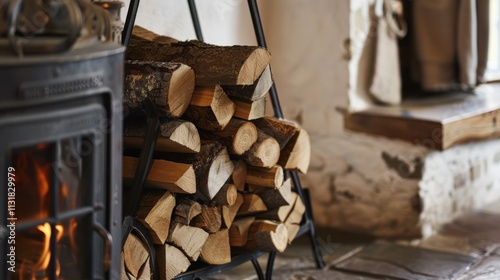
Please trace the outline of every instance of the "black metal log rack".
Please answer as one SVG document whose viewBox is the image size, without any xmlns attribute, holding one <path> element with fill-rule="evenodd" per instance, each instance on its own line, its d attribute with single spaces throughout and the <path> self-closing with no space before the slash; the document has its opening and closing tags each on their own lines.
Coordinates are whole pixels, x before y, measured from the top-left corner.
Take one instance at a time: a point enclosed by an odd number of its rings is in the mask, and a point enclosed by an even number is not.
<svg viewBox="0 0 500 280">
<path fill-rule="evenodd" d="M 159 276 L 158 264 L 156 262 L 156 254 L 154 246 L 147 230 L 138 220 L 134 218 L 146 180 L 150 170 L 155 145 L 159 130 L 159 116 L 150 100 L 146 100 L 144 106 L 147 117 L 147 130 L 131 190 L 124 204 L 122 235 L 122 247 L 128 234 L 133 234 L 139 238 L 145 243 L 150 255 L 150 263 L 152 274 L 152 279 L 157 280 Z M 265 275 L 257 259 L 266 252 L 260 251 L 243 251 L 232 255 L 231 263 L 220 265 L 210 265 L 195 263 L 186 271 L 173 279 L 200 279 L 233 268 L 251 260 L 259 280 L 272 279 L 273 270 L 276 252 L 269 252 Z M 325 265 L 319 244 L 317 240 L 315 224 L 313 219 L 309 195 L 307 189 L 303 189 L 298 174 L 294 171 L 288 171 L 284 173 L 287 178 L 291 176 L 295 191 L 303 202 L 306 208 L 299 232 L 296 238 L 307 233 L 310 238 L 313 254 L 317 268 L 324 268 Z M 247 0 L 252 22 L 259 47 L 267 48 L 264 33 L 256 0 Z M 140 0 L 131 0 L 127 14 L 122 37 L 122 45 L 127 46 L 130 40 L 138 9 Z M 199 41 L 203 41 L 202 30 L 194 0 L 187 0 L 196 36 Z M 280 119 L 284 119 L 275 84 L 273 83 L 269 93 L 275 117 Z"/>
</svg>

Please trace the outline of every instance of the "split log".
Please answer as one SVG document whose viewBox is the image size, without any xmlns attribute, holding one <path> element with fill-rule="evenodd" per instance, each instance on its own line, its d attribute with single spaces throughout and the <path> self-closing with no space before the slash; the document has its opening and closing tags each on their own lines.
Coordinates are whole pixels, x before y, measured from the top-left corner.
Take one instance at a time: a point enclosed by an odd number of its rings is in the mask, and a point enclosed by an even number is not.
<svg viewBox="0 0 500 280">
<path fill-rule="evenodd" d="M 139 272 L 139 277 L 138 275 L 137 280 L 148 280 L 152 279 L 152 274 L 151 267 L 149 262 L 150 258 L 148 256 L 148 258 L 142 267 Z"/>
<path fill-rule="evenodd" d="M 290 213 L 293 205 L 285 205 L 275 209 L 269 210 L 260 214 L 257 214 L 256 217 L 257 219 L 268 220 L 273 220 L 283 222 L 285 221 L 287 217 Z"/>
<path fill-rule="evenodd" d="M 288 234 L 287 227 L 282 223 L 278 223 L 270 221 L 264 220 L 259 220 L 254 222 L 250 228 L 248 236 L 248 241 L 244 248 L 251 250 L 259 249 L 257 250 L 268 251 L 283 252 L 286 248 L 288 244 Z"/>
<path fill-rule="evenodd" d="M 276 139 L 280 146 L 280 149 L 283 149 L 290 140 L 299 130 L 299 126 L 295 123 L 291 121 L 279 119 L 274 117 L 266 116 L 259 119 L 254 120 L 253 123 L 261 130 L 266 134 Z"/>
<path fill-rule="evenodd" d="M 195 81 L 194 71 L 188 66 L 181 63 L 145 61 L 126 61 L 125 66 L 123 101 L 124 106 L 128 112 L 133 114 L 142 112 L 144 99 L 149 98 L 156 107 L 158 113 L 163 116 L 174 117 L 180 117 L 186 110 L 193 93 Z"/>
<path fill-rule="evenodd" d="M 192 164 L 196 178 L 197 193 L 200 199 L 209 202 L 216 195 L 233 172 L 234 167 L 227 152 L 226 148 L 219 143 L 215 142 L 203 142 L 200 149 L 200 152 L 196 154 L 158 154 L 163 158 L 177 162 Z"/>
<path fill-rule="evenodd" d="M 261 98 L 254 101 L 249 101 L 232 97 L 231 99 L 235 105 L 235 110 L 234 117 L 246 120 L 252 120 L 261 118 L 265 116 L 266 110 L 266 97 Z"/>
<path fill-rule="evenodd" d="M 200 258 L 203 262 L 214 265 L 218 265 L 227 263 L 231 262 L 231 251 L 229 241 L 229 234 L 228 229 L 223 229 L 216 232 L 209 235 L 209 236 L 201 250 Z"/>
<path fill-rule="evenodd" d="M 277 163 L 280 156 L 280 150 L 279 143 L 273 138 L 264 133 L 258 129 L 258 138 L 256 142 L 248 151 L 243 154 L 241 158 L 245 160 L 249 164 L 254 166 L 271 168 Z"/>
<path fill-rule="evenodd" d="M 251 85 L 224 85 L 222 86 L 224 90 L 229 96 L 243 99 L 253 101 L 263 98 L 269 90 L 273 84 L 271 72 L 269 65 L 267 65 L 263 72 L 262 72 L 257 80 Z"/>
<path fill-rule="evenodd" d="M 175 207 L 174 213 L 175 213 L 174 217 L 174 221 L 185 225 L 189 225 L 192 219 L 201 213 L 201 206 L 198 202 L 185 198 L 181 198 Z"/>
<path fill-rule="evenodd" d="M 241 159 L 236 162 L 233 172 L 231 176 L 232 182 L 236 187 L 238 191 L 243 192 L 245 189 L 245 185 L 247 174 L 247 164 Z"/>
<path fill-rule="evenodd" d="M 243 197 L 244 197 L 244 201 L 240 208 L 238 212 L 238 216 L 247 215 L 254 215 L 258 213 L 263 212 L 267 210 L 267 208 L 261 198 L 256 194 L 244 194 Z"/>
<path fill-rule="evenodd" d="M 178 42 L 178 40 L 170 37 L 157 34 L 150 31 L 140 26 L 136 25 L 133 27 L 132 38 L 141 39 L 142 39 L 159 43 L 166 44 L 174 43 Z"/>
<path fill-rule="evenodd" d="M 246 183 L 249 184 L 261 186 L 271 188 L 278 189 L 283 185 L 284 177 L 283 167 L 276 165 L 269 169 L 261 167 L 248 166 L 248 170 L 246 179 Z"/>
<path fill-rule="evenodd" d="M 209 233 L 214 233 L 218 231 L 221 227 L 222 223 L 222 219 L 219 207 L 215 206 L 210 206 L 202 205 L 201 213 L 192 219 L 190 225 L 204 230 Z"/>
<path fill-rule="evenodd" d="M 166 242 L 175 246 L 180 249 L 187 256 L 189 260 L 193 262 L 197 260 L 200 254 L 201 249 L 207 239 L 209 234 L 201 228 L 183 225 L 175 222 L 172 222 L 170 226 L 170 232 Z"/>
<path fill-rule="evenodd" d="M 232 223 L 237 215 L 238 212 L 244 202 L 244 198 L 243 194 L 239 193 L 238 192 L 237 197 L 235 202 L 233 205 L 229 206 L 229 215 L 231 223 Z M 230 223 L 229 224 L 225 224 L 228 228 Z"/>
<path fill-rule="evenodd" d="M 229 230 L 229 241 L 231 246 L 239 246 L 237 247 L 245 246 L 248 240 L 248 234 L 251 226 L 255 220 L 255 217 L 251 216 L 248 217 L 240 218 L 233 221 L 233 222 Z"/>
<path fill-rule="evenodd" d="M 283 149 L 278 162 L 283 168 L 291 170 L 295 170 L 304 174 L 307 172 L 309 166 L 310 160 L 311 149 L 309 136 L 306 130 L 302 129 L 298 129 L 300 130 L 294 135 Z"/>
<path fill-rule="evenodd" d="M 261 198 L 268 209 L 276 209 L 282 206 L 289 205 L 292 199 L 291 183 L 291 179 L 289 177 L 279 188 L 275 189 L 269 189 L 271 188 L 264 189 L 256 193 L 261 197 Z"/>
<path fill-rule="evenodd" d="M 233 118 L 227 124 L 223 130 L 219 131 L 200 131 L 201 138 L 216 141 L 227 147 L 229 154 L 240 155 L 249 150 L 252 145 L 256 142 L 258 136 L 257 129 L 253 123 Z"/>
<path fill-rule="evenodd" d="M 200 138 L 197 128 L 191 123 L 183 120 L 169 119 L 162 119 L 160 125 L 160 129 L 155 147 L 155 151 L 185 153 L 196 153 L 200 151 Z M 128 117 L 124 123 L 123 143 L 125 147 L 136 148 L 142 148 L 144 139 L 146 132 L 146 118 L 136 118 Z"/>
<path fill-rule="evenodd" d="M 143 192 L 137 212 L 136 216 L 141 223 L 147 228 L 154 243 L 157 244 L 163 244 L 167 238 L 169 231 L 169 227 L 173 210 L 176 203 L 175 197 L 169 191 L 155 190 L 147 190 Z"/>
<path fill-rule="evenodd" d="M 224 129 L 233 116 L 235 111 L 235 105 L 227 96 L 219 85 L 214 86 L 198 86 L 196 87 L 191 100 L 187 109 L 182 116 L 182 118 L 193 122 L 197 127 L 208 130 L 220 130 Z"/>
<path fill-rule="evenodd" d="M 266 50 L 262 48 L 254 46 L 217 46 L 204 43 L 198 41 L 174 42 L 165 44 L 157 42 L 153 42 L 143 38 L 133 36 L 128 46 L 126 57 L 130 59 L 148 61 L 166 61 L 183 63 L 192 67 L 196 74 L 195 79 L 196 85 L 213 85 L 217 84 L 232 85 L 252 85 L 263 72 L 270 62 L 270 53 Z"/>
<path fill-rule="evenodd" d="M 236 202 L 237 194 L 237 190 L 234 184 L 225 184 L 224 185 L 215 196 L 212 200 L 210 204 L 217 205 L 232 205 Z"/>
<path fill-rule="evenodd" d="M 230 228 L 231 225 L 233 220 L 231 214 L 230 206 L 226 205 L 222 205 L 221 207 L 220 205 L 220 210 L 222 222 L 221 228 L 223 229 L 227 229 Z M 235 201 L 236 203 L 236 198 Z"/>
<path fill-rule="evenodd" d="M 121 262 L 120 272 L 121 276 L 120 279 L 123 280 L 132 280 L 136 278 L 128 272 L 125 267 L 125 264 L 123 250 L 121 253 Z"/>
<path fill-rule="evenodd" d="M 126 270 L 128 270 L 133 276 L 137 278 L 140 269 L 149 257 L 149 253 L 147 247 L 142 242 L 139 238 L 132 234 L 129 234 L 123 246 L 123 257 L 125 264 Z"/>
<path fill-rule="evenodd" d="M 192 165 L 157 159 L 154 159 L 149 173 L 147 179 L 147 187 L 167 190 L 174 193 L 183 193 L 192 194 L 196 192 L 196 179 L 195 172 Z M 134 157 L 123 156 L 123 180 L 128 183 L 133 181 L 139 159 Z"/>
<path fill-rule="evenodd" d="M 159 270 L 160 280 L 169 280 L 182 273 L 186 271 L 191 264 L 189 260 L 182 251 L 175 247 L 168 244 L 164 244 L 156 247 L 157 262 Z"/>
<path fill-rule="evenodd" d="M 289 238 L 288 243 L 290 244 L 294 239 L 300 228 L 300 224 L 303 218 L 303 215 L 305 211 L 305 206 L 303 202 L 297 194 L 297 198 L 295 199 L 295 203 L 291 212 L 286 219 L 284 224 L 289 230 Z"/>
</svg>

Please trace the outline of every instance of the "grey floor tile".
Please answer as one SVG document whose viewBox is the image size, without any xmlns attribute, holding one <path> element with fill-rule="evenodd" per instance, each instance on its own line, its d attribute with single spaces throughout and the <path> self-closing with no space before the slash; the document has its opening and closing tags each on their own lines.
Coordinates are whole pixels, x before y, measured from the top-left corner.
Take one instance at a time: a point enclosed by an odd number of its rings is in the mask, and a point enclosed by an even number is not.
<svg viewBox="0 0 500 280">
<path fill-rule="evenodd" d="M 484 258 L 468 271 L 456 278 L 456 280 L 496 280 L 500 279 L 500 256 L 496 255 L 491 255 Z"/>
<path fill-rule="evenodd" d="M 369 273 L 376 275 L 415 280 L 445 279 L 449 279 L 461 274 L 477 261 L 477 258 L 465 255 L 430 250 L 414 247 L 404 246 L 388 243 L 376 243 L 366 247 L 358 253 L 334 266 L 334 268 L 356 272 Z"/>
</svg>

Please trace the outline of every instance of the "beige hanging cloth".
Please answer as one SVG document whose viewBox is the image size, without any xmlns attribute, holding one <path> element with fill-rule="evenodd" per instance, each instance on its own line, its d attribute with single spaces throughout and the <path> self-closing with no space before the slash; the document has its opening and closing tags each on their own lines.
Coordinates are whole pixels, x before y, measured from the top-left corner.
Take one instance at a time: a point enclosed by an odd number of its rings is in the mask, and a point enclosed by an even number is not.
<svg viewBox="0 0 500 280">
<path fill-rule="evenodd" d="M 471 90 L 479 83 L 484 82 L 484 74 L 486 69 L 488 46 L 488 14 L 489 0 L 415 0 L 413 4 L 413 11 L 416 55 L 418 61 L 414 79 L 419 82 L 424 90 L 435 91 L 443 91 L 459 89 L 464 90 Z"/>
</svg>

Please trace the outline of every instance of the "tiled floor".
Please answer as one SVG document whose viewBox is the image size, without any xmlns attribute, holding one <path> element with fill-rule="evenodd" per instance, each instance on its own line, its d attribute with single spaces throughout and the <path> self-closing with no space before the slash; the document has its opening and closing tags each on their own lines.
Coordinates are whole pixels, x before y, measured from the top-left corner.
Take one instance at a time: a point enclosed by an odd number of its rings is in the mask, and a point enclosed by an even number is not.
<svg viewBox="0 0 500 280">
<path fill-rule="evenodd" d="M 482 211 L 476 212 L 461 218 L 443 227 L 439 233 L 425 240 L 413 242 L 409 245 L 402 245 L 392 242 L 378 240 L 368 237 L 327 229 L 318 228 L 318 239 L 327 264 L 326 268 L 322 270 L 316 269 L 307 236 L 297 239 L 283 254 L 279 254 L 276 260 L 272 279 L 283 280 L 314 280 L 318 279 L 353 280 L 394 279 L 426 280 L 433 279 L 480 280 L 500 280 L 500 201 Z M 257 279 L 251 264 L 245 264 L 231 270 L 211 277 L 212 280 L 238 279 L 245 280 Z M 259 261 L 264 269 L 267 255 L 263 255 Z"/>
</svg>

